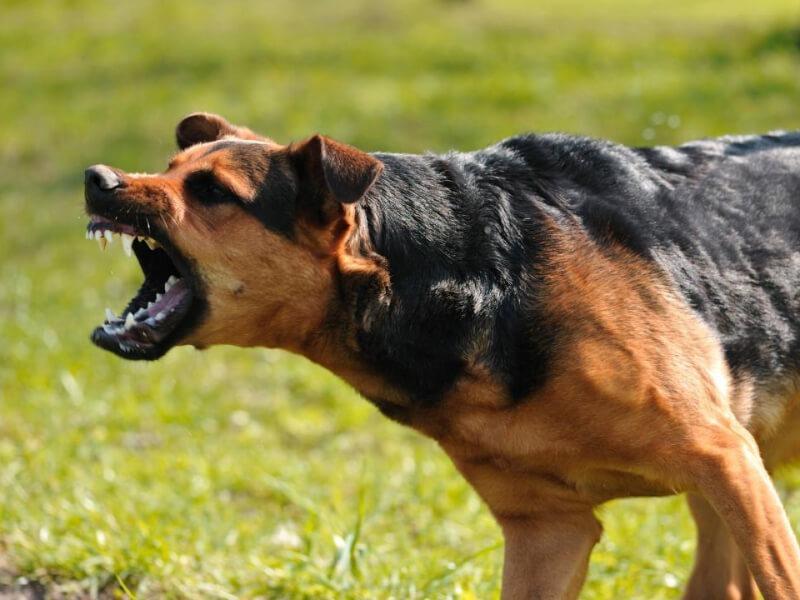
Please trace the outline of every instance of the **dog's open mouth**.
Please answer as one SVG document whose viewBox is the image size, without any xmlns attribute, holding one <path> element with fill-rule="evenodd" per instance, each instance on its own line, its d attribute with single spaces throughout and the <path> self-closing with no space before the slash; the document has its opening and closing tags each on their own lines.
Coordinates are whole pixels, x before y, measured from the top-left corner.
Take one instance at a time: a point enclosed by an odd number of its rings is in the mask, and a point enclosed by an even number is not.
<svg viewBox="0 0 800 600">
<path fill-rule="evenodd" d="M 119 316 L 107 308 L 104 323 L 93 331 L 91 338 L 96 345 L 129 359 L 154 359 L 160 357 L 177 341 L 180 331 L 185 328 L 195 300 L 196 292 L 193 288 L 193 279 L 186 261 L 165 239 L 160 241 L 138 231 L 134 227 L 98 216 L 92 215 L 87 226 L 87 239 L 96 240 L 103 250 L 118 241 L 127 256 L 135 255 L 144 273 L 144 282 Z"/>
</svg>

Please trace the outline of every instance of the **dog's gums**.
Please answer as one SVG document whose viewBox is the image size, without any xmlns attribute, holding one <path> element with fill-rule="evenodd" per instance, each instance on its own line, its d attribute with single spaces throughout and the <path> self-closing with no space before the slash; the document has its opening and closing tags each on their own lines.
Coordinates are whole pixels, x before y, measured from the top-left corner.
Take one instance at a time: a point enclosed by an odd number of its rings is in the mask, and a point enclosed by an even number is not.
<svg viewBox="0 0 800 600">
<path fill-rule="evenodd" d="M 118 317 L 110 308 L 105 309 L 105 322 L 95 329 L 90 339 L 97 345 L 126 358 L 152 359 L 161 355 L 170 347 L 166 342 L 191 311 L 194 294 L 190 281 L 191 274 L 182 272 L 170 256 L 175 250 L 168 251 L 155 239 L 138 231 L 132 226 L 116 222 L 93 214 L 85 232 L 87 239 L 96 240 L 102 250 L 114 244 L 115 238 L 119 238 L 120 244 L 125 254 L 129 257 L 135 255 L 143 271 L 145 281 Z"/>
</svg>

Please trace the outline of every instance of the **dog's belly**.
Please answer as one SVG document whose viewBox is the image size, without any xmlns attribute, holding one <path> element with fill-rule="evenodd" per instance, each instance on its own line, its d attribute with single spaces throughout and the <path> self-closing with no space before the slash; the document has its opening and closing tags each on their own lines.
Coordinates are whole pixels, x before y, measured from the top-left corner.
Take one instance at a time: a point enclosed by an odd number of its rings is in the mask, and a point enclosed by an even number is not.
<svg viewBox="0 0 800 600">
<path fill-rule="evenodd" d="M 451 457 L 459 470 L 475 489 L 495 514 L 508 516 L 553 509 L 566 510 L 596 506 L 612 499 L 638 497 L 666 496 L 681 491 L 666 483 L 653 480 L 640 475 L 611 468 L 589 467 L 579 462 L 564 464 L 552 456 L 544 457 L 533 464 L 530 458 L 517 460 L 465 452 L 463 447 L 455 449 L 443 443 L 444 448 Z"/>
<path fill-rule="evenodd" d="M 584 472 L 576 487 L 584 496 L 592 498 L 594 503 L 601 503 L 611 499 L 619 498 L 665 496 L 675 494 L 676 490 L 660 482 L 654 481 L 644 477 L 629 473 L 607 469 L 598 468 Z"/>
</svg>

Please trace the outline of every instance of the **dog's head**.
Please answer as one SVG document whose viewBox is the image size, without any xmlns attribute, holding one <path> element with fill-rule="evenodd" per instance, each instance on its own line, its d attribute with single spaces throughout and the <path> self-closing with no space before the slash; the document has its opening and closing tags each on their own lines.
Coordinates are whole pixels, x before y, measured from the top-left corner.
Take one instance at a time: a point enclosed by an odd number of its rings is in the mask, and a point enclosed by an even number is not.
<svg viewBox="0 0 800 600">
<path fill-rule="evenodd" d="M 200 347 L 217 344 L 281 346 L 290 349 L 309 332 L 320 327 L 335 292 L 336 275 L 354 225 L 354 204 L 366 193 L 382 170 L 382 163 L 370 155 L 320 135 L 286 147 L 230 123 L 215 114 L 196 113 L 179 122 L 176 133 L 179 150 L 163 174 L 129 174 L 104 165 L 91 166 L 85 173 L 86 210 L 90 217 L 86 235 L 104 247 L 118 239 L 127 254 L 136 256 L 144 274 L 144 283 L 119 317 L 107 310 L 105 322 L 94 330 L 91 338 L 96 345 L 129 359 L 156 359 L 176 344 L 190 344 Z"/>
</svg>

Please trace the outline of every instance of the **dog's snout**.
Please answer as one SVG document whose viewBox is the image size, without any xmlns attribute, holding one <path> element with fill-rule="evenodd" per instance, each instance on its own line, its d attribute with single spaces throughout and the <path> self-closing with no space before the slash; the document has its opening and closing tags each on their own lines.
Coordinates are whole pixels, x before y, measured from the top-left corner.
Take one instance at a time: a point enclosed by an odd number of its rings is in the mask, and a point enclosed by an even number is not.
<svg viewBox="0 0 800 600">
<path fill-rule="evenodd" d="M 104 191 L 110 191 L 119 187 L 122 185 L 122 181 L 118 175 L 110 168 L 104 165 L 94 165 L 86 169 L 85 174 L 85 185 L 88 187 L 94 187 Z"/>
</svg>

